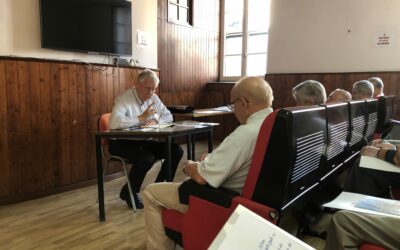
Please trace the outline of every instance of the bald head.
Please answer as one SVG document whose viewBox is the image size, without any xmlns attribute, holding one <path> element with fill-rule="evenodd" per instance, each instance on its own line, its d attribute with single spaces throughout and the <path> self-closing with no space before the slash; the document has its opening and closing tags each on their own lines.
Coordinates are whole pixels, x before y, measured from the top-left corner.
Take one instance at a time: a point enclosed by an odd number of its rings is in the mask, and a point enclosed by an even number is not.
<svg viewBox="0 0 400 250">
<path fill-rule="evenodd" d="M 231 94 L 231 99 L 235 99 L 239 97 L 243 97 L 251 103 L 258 105 L 264 108 L 271 107 L 273 99 L 273 94 L 272 90 L 270 86 L 266 81 L 261 78 L 257 77 L 244 77 L 237 82 L 233 88 Z"/>
<path fill-rule="evenodd" d="M 337 89 L 330 93 L 330 94 L 327 99 L 327 103 L 338 102 L 344 102 L 351 101 L 352 97 L 350 93 L 350 92 L 347 91 L 343 89 Z"/>
<path fill-rule="evenodd" d="M 231 107 L 233 107 L 234 113 L 240 124 L 245 124 L 250 116 L 254 113 L 261 110 L 272 107 L 273 93 L 271 88 L 267 82 L 261 78 L 255 77 L 244 77 L 238 81 L 232 89 L 231 94 Z"/>
</svg>

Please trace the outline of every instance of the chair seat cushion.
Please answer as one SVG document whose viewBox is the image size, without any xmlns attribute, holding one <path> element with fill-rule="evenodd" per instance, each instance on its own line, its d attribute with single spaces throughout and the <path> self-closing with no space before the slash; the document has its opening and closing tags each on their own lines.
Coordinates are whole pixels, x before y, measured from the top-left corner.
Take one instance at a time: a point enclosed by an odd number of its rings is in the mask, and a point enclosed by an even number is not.
<svg viewBox="0 0 400 250">
<path fill-rule="evenodd" d="M 359 250 L 386 250 L 385 248 L 372 244 L 368 243 L 363 243 L 359 248 Z"/>
<path fill-rule="evenodd" d="M 182 226 L 181 227 L 181 223 L 183 216 L 183 214 L 175 210 L 169 209 L 163 209 L 162 214 L 163 225 L 167 228 L 174 230 L 174 231 L 181 232 Z"/>
</svg>

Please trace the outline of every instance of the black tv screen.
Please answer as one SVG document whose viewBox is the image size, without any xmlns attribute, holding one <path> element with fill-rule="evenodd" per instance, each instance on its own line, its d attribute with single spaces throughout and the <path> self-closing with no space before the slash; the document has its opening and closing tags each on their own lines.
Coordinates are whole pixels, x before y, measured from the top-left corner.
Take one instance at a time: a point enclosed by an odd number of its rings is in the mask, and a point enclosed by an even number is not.
<svg viewBox="0 0 400 250">
<path fill-rule="evenodd" d="M 124 0 L 40 0 L 41 34 L 41 42 L 42 48 L 46 48 L 62 50 L 84 52 L 98 54 L 107 54 L 132 56 L 132 33 L 131 10 L 131 2 Z"/>
</svg>

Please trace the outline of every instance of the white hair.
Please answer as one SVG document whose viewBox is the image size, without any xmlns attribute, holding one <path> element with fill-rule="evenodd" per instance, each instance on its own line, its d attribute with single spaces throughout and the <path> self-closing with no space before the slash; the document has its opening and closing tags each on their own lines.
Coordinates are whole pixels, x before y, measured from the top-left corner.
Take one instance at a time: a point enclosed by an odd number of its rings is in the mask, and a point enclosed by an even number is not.
<svg viewBox="0 0 400 250">
<path fill-rule="evenodd" d="M 320 82 L 313 80 L 307 80 L 297 85 L 292 89 L 292 93 L 297 103 L 303 103 L 305 102 L 315 104 L 313 105 L 324 104 L 326 101 L 326 92 L 324 87 Z"/>
<path fill-rule="evenodd" d="M 374 86 L 370 81 L 366 80 L 362 80 L 355 82 L 353 85 L 353 95 L 356 94 L 363 94 L 361 95 L 365 98 L 372 98 L 373 96 L 374 90 Z"/>
<path fill-rule="evenodd" d="M 145 78 L 149 78 L 153 80 L 156 85 L 160 84 L 159 83 L 159 79 L 155 72 L 149 69 L 144 69 L 144 70 L 140 72 L 137 78 L 138 80 L 138 82 L 143 83 L 143 82 Z"/>
</svg>

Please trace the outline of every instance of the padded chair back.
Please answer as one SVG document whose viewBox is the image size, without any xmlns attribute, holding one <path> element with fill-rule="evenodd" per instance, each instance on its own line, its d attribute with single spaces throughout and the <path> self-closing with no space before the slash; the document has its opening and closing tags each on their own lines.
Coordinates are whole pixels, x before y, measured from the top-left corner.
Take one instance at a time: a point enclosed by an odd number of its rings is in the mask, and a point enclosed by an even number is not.
<svg viewBox="0 0 400 250">
<path fill-rule="evenodd" d="M 375 99 L 371 99 L 366 101 L 367 121 L 367 127 L 365 137 L 367 141 L 371 141 L 373 138 L 374 133 L 376 130 L 378 122 L 378 101 Z"/>
<path fill-rule="evenodd" d="M 350 130 L 351 132 L 349 144 L 351 152 L 355 152 L 360 150 L 361 148 L 365 143 L 364 136 L 365 136 L 367 119 L 366 110 L 366 101 L 364 100 L 359 100 L 355 101 L 352 101 L 349 103 L 350 107 L 349 117 L 350 123 Z"/>
<path fill-rule="evenodd" d="M 98 130 L 101 131 L 109 131 L 110 129 L 109 124 L 111 113 L 105 113 L 101 115 L 98 121 Z M 105 138 L 102 138 L 101 141 L 101 145 L 108 145 L 109 140 Z"/>
<path fill-rule="evenodd" d="M 378 99 L 378 122 L 376 132 L 382 134 L 380 133 L 384 133 L 387 129 L 387 126 L 390 120 L 393 116 L 393 106 L 394 96 L 383 96 Z"/>
<path fill-rule="evenodd" d="M 267 149 L 257 181 L 252 200 L 261 203 L 281 211 L 305 192 L 315 187 L 318 183 L 321 173 L 320 168 L 322 156 L 325 148 L 326 138 L 326 116 L 324 107 L 314 106 L 308 107 L 297 107 L 281 109 L 278 113 L 272 129 Z"/>
<path fill-rule="evenodd" d="M 250 200 L 253 195 L 259 174 L 263 165 L 264 157 L 268 149 L 268 144 L 273 126 L 275 122 L 277 114 L 278 114 L 279 110 L 275 110 L 275 111 L 268 115 L 264 121 L 260 129 L 255 148 L 253 155 L 252 161 L 241 196 Z"/>
<path fill-rule="evenodd" d="M 324 163 L 323 178 L 333 173 L 332 171 L 336 171 L 338 166 L 348 157 L 348 143 L 350 136 L 349 108 L 349 103 L 345 102 L 339 103 L 325 104 L 326 111 L 327 127 L 327 141 L 326 150 L 324 155 L 325 165 Z"/>
<path fill-rule="evenodd" d="M 348 140 L 350 136 L 349 108 L 348 102 L 344 103 L 340 103 L 330 104 L 326 105 L 327 119 L 327 126 L 328 138 L 326 151 L 326 155 L 327 161 L 330 161 L 341 154 L 345 152 L 348 145 Z"/>
</svg>

